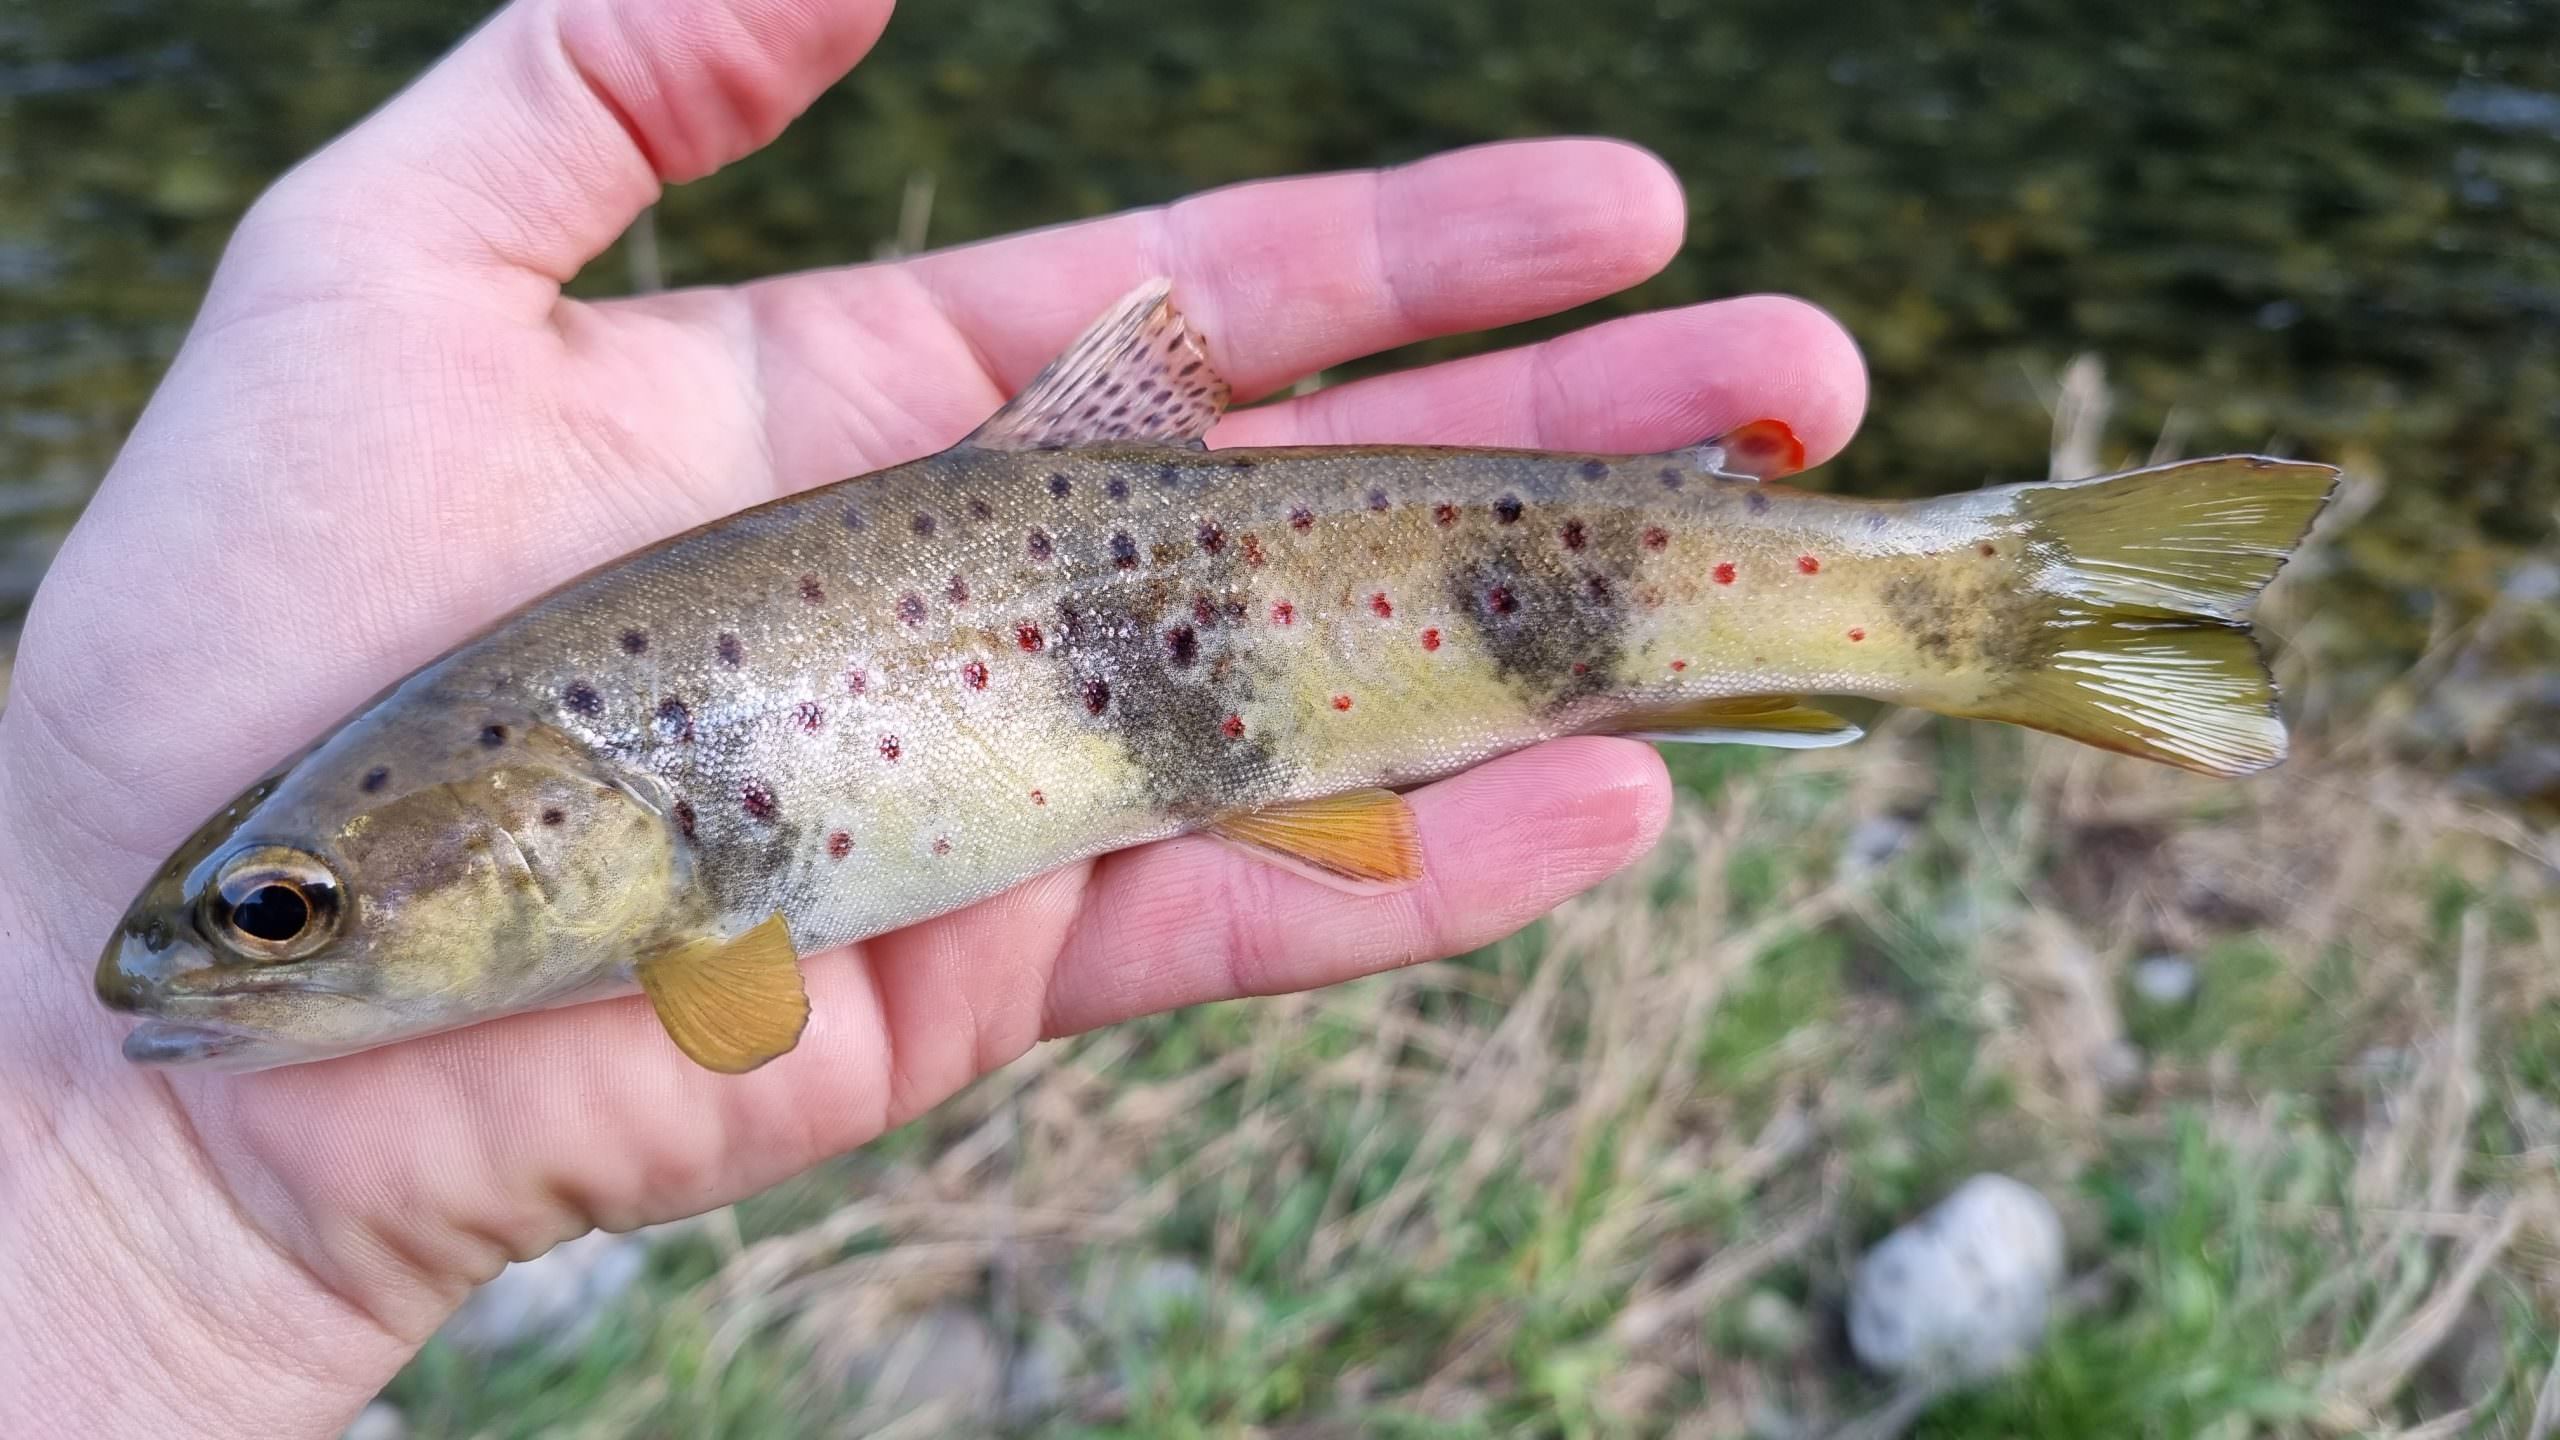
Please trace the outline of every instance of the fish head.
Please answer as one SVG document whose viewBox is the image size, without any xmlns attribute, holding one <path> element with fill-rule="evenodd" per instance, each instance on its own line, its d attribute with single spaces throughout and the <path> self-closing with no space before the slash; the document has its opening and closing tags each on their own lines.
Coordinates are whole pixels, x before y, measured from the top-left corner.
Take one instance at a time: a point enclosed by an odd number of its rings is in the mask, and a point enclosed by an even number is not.
<svg viewBox="0 0 2560 1440">
<path fill-rule="evenodd" d="M 630 961 L 671 926 L 691 874 L 685 845 L 664 788 L 532 715 L 474 707 L 397 706 L 358 717 L 304 756 L 254 784 L 205 823 L 147 883 L 107 943 L 95 976 L 107 1007 L 144 1018 L 123 1044 L 129 1060 L 250 1070 L 333 1056 L 504 1015 L 609 993 L 626 977 Z"/>
</svg>

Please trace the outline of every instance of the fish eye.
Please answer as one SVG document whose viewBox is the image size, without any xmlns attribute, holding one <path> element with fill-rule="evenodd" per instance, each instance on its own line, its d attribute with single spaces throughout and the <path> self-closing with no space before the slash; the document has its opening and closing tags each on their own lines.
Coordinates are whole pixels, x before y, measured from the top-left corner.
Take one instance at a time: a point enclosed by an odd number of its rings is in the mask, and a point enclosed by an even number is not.
<svg viewBox="0 0 2560 1440">
<path fill-rule="evenodd" d="M 299 959 L 326 944 L 335 934 L 341 918 L 340 891 L 334 875 L 317 857 L 283 847 L 261 847 L 236 856 L 207 890 L 201 903 L 205 933 L 236 953 L 261 962 Z"/>
</svg>

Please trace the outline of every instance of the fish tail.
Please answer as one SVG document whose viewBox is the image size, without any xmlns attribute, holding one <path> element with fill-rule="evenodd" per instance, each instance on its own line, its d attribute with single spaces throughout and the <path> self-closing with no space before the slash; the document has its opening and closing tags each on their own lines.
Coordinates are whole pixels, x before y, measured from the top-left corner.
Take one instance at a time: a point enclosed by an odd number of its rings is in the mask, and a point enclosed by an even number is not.
<svg viewBox="0 0 2560 1440">
<path fill-rule="evenodd" d="M 2334 467 L 2244 455 L 2167 465 L 2091 479 L 2018 486 L 2014 518 L 2023 523 L 2029 552 L 2044 559 L 2038 587 L 2062 597 L 2048 624 L 2051 657 L 1990 692 L 1972 713 L 2207 774 L 2236 777 L 2270 767 L 2284 758 L 2288 744 L 2274 680 L 2249 628 L 2254 601 L 2298 545 L 2337 486 Z"/>
</svg>

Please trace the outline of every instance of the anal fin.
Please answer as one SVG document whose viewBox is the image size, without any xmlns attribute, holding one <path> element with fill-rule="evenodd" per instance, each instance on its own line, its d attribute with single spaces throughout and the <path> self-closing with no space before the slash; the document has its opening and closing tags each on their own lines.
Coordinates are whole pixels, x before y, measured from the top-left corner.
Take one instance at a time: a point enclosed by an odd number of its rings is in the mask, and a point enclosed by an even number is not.
<svg viewBox="0 0 2560 1440">
<path fill-rule="evenodd" d="M 779 913 L 737 937 L 700 939 L 644 959 L 635 967 L 639 981 L 671 1039 L 689 1058 L 714 1071 L 736 1075 L 754 1069 L 795 1046 L 810 1012 L 795 948 Z"/>
<path fill-rule="evenodd" d="M 1605 732 L 1642 739 L 1681 743 L 1732 743 L 1796 749 L 1825 748 L 1851 743 L 1863 737 L 1864 729 L 1838 715 L 1806 705 L 1792 696 L 1762 696 L 1684 701 L 1643 708 L 1617 716 Z"/>
<path fill-rule="evenodd" d="M 989 451 L 1054 449 L 1112 441 L 1153 441 L 1171 445 L 1195 445 L 1225 410 L 1231 390 L 1210 362 L 1205 345 L 1171 303 L 1171 282 L 1159 276 L 1127 294 L 962 444 Z"/>
<path fill-rule="evenodd" d="M 1354 893 L 1377 893 L 1415 883 L 1422 875 L 1421 850 L 1415 818 L 1408 803 L 1391 791 L 1373 788 L 1307 801 L 1293 802 L 1223 817 L 1206 828 L 1213 834 L 1299 874 Z"/>
</svg>

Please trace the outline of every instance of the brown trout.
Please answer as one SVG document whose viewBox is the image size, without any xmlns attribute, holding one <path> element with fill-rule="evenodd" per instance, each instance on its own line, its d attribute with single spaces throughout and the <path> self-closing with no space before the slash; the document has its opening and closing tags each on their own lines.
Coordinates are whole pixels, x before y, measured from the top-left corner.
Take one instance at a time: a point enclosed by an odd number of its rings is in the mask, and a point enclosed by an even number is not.
<svg viewBox="0 0 2560 1440">
<path fill-rule="evenodd" d="M 1395 446 L 1206 450 L 1228 392 L 1159 280 L 1130 295 L 983 427 L 948 452 L 743 511 L 588 574 L 542 597 L 389 690 L 211 818 L 149 882 L 104 950 L 96 985 L 108 1006 L 146 1017 L 125 1042 L 131 1060 L 250 1068 L 320 1058 L 513 1013 L 641 988 L 683 1053 L 716 1071 L 745 1071 L 794 1046 L 808 1013 L 796 957 L 948 912 L 1077 858 L 1205 830 L 1330 884 L 1373 889 L 1411 883 L 1421 862 L 1404 788 L 1566 733 L 1818 747 L 1857 739 L 1858 728 L 1796 697 L 1849 694 L 2035 728 L 2213 775 L 2242 775 L 2280 760 L 2286 736 L 2245 615 L 2333 489 L 2331 467 L 2243 456 L 1890 504 L 1769 486 L 1804 458 L 1784 424 L 1766 421 L 1680 451 L 1639 457 Z"/>
</svg>

